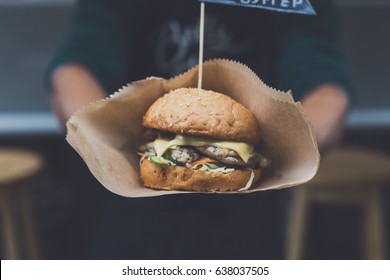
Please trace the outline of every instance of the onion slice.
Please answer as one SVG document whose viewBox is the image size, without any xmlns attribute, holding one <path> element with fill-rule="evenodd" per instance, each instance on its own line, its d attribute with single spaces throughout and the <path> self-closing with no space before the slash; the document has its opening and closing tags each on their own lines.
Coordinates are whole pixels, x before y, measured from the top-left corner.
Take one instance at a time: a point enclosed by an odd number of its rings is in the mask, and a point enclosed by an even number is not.
<svg viewBox="0 0 390 280">
<path fill-rule="evenodd" d="M 245 187 L 242 188 L 237 191 L 241 192 L 239 191 L 244 191 L 248 190 L 251 186 L 253 182 L 254 178 L 254 173 L 253 169 L 250 169 L 251 173 L 250 177 L 248 181 L 245 186 Z"/>
</svg>

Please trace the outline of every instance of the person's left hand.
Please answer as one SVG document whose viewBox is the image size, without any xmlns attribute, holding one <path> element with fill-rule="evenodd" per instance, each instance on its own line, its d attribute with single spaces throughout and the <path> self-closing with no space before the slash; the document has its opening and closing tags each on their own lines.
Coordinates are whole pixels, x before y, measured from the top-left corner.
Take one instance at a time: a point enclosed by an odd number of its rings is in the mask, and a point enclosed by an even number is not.
<svg viewBox="0 0 390 280">
<path fill-rule="evenodd" d="M 321 153 L 327 150 L 339 142 L 341 139 L 344 128 L 344 123 L 346 114 L 348 107 L 348 99 L 343 89 L 333 84 L 325 84 L 316 88 L 305 96 L 305 97 L 302 101 L 302 105 L 308 117 L 312 124 L 315 131 L 318 146 Z"/>
</svg>

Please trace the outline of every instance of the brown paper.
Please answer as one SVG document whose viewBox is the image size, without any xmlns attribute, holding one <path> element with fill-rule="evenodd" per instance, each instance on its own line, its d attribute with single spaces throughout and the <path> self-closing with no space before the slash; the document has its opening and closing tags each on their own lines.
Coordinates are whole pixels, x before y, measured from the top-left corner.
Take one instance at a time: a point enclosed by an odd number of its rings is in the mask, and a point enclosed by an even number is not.
<svg viewBox="0 0 390 280">
<path fill-rule="evenodd" d="M 189 192 L 154 190 L 144 187 L 139 176 L 139 157 L 136 153 L 138 146 L 144 142 L 143 137 L 142 117 L 150 105 L 159 97 L 173 89 L 184 87 L 196 87 L 198 67 L 195 67 L 187 72 L 169 80 L 154 77 L 132 83 L 107 98 L 88 105 L 74 114 L 67 124 L 68 131 L 67 140 L 83 159 L 92 173 L 104 187 L 117 194 L 128 197 L 145 197 Z M 315 175 L 319 164 L 319 154 L 312 128 L 304 113 L 300 103 L 295 103 L 290 93 L 281 92 L 267 86 L 247 67 L 236 62 L 218 59 L 205 62 L 203 68 L 203 89 L 216 91 L 230 96 L 250 110 L 256 118 L 262 131 L 263 141 L 259 148 L 272 161 L 274 172 L 264 178 L 255 186 L 244 193 L 289 187 L 305 183 Z"/>
</svg>

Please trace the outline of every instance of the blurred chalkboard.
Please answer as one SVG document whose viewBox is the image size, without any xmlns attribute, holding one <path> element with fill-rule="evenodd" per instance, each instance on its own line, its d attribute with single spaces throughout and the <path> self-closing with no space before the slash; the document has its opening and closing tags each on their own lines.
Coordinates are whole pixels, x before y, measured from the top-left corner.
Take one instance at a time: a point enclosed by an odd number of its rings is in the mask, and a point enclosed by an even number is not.
<svg viewBox="0 0 390 280">
<path fill-rule="evenodd" d="M 351 74 L 355 84 L 356 90 L 356 106 L 360 108 L 378 107 L 390 109 L 390 55 L 389 57 L 390 43 L 389 29 L 390 23 L 390 1 L 386 0 L 387 4 L 381 3 L 374 1 L 370 4 L 366 2 L 360 1 L 360 5 L 354 5 L 348 2 L 342 1 L 344 5 L 338 5 L 342 23 L 340 42 L 343 54 L 351 70 Z"/>
<path fill-rule="evenodd" d="M 14 1 L 14 5 L 0 4 L 0 32 L 1 36 L 0 51 L 0 112 L 25 111 L 48 111 L 50 95 L 45 91 L 43 83 L 43 76 L 46 67 L 52 57 L 55 50 L 63 39 L 69 27 L 71 12 L 71 5 L 46 5 L 42 4 L 16 5 Z"/>
</svg>

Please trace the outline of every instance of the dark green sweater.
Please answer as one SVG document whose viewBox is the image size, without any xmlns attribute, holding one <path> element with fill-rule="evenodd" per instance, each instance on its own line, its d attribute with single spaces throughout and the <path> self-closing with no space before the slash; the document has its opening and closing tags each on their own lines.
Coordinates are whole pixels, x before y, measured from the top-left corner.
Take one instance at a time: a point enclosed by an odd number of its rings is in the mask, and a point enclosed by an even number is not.
<svg viewBox="0 0 390 280">
<path fill-rule="evenodd" d="M 199 4 L 197 0 L 166 0 L 162 1 L 144 0 L 81 0 L 76 6 L 72 30 L 50 65 L 48 73 L 62 63 L 75 62 L 84 65 L 95 75 L 109 93 L 113 92 L 126 83 L 152 76 L 170 77 L 186 70 L 197 63 L 198 33 Z M 300 99 L 309 90 L 322 83 L 330 82 L 338 84 L 350 91 L 350 86 L 346 69 L 340 57 L 337 47 L 337 35 L 338 21 L 330 1 L 312 1 L 319 16 L 310 16 L 281 13 L 256 9 L 210 4 L 206 5 L 205 59 L 217 57 L 234 59 L 246 64 L 251 68 L 269 85 L 285 91 L 291 89 L 296 99 Z"/>
</svg>

